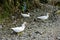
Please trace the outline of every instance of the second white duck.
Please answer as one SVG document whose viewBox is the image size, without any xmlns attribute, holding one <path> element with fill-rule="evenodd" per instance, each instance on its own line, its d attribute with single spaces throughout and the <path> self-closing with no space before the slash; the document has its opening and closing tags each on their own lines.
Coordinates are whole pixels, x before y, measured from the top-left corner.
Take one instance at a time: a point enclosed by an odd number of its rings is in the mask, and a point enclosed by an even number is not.
<svg viewBox="0 0 60 40">
<path fill-rule="evenodd" d="M 21 13 L 22 16 L 25 17 L 30 17 L 30 13 L 26 14 Z"/>
<path fill-rule="evenodd" d="M 36 17 L 39 19 L 44 20 L 48 19 L 50 13 L 46 13 L 48 14 L 45 16 Z"/>
</svg>

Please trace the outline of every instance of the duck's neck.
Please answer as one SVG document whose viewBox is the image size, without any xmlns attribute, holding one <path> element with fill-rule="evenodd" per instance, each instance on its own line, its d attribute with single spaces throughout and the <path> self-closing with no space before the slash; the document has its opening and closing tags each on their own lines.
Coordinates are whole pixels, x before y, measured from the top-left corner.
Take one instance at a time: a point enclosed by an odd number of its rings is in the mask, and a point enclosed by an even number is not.
<svg viewBox="0 0 60 40">
<path fill-rule="evenodd" d="M 47 16 L 48 17 L 49 17 L 48 13 Z"/>
<path fill-rule="evenodd" d="M 22 27 L 25 28 L 25 24 L 22 24 Z"/>
</svg>

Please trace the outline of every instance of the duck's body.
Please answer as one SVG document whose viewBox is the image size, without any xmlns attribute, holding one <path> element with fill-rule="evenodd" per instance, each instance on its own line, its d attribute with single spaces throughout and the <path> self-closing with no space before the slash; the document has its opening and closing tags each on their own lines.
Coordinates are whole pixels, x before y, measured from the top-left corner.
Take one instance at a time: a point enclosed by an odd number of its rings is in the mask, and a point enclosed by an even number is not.
<svg viewBox="0 0 60 40">
<path fill-rule="evenodd" d="M 12 29 L 12 30 L 16 32 L 20 32 L 24 31 L 26 22 L 24 22 L 21 27 L 10 28 Z"/>
<path fill-rule="evenodd" d="M 48 16 L 43 16 L 39 17 L 36 17 L 43 20 L 49 19 L 48 18 Z"/>
<path fill-rule="evenodd" d="M 48 12 L 46 16 L 44 16 L 36 17 L 39 19 L 44 20 L 48 19 L 49 15 L 49 14 Z"/>
<path fill-rule="evenodd" d="M 22 16 L 25 17 L 30 17 L 30 13 L 26 14 L 21 13 Z"/>
</svg>

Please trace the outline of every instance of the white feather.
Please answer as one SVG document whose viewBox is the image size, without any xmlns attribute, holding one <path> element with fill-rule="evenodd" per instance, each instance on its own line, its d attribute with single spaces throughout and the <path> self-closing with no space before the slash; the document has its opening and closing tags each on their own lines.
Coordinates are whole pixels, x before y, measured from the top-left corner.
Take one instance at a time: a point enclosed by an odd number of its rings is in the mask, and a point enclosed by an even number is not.
<svg viewBox="0 0 60 40">
<path fill-rule="evenodd" d="M 36 17 L 39 19 L 44 20 L 48 19 L 50 13 L 46 13 L 48 14 L 45 16 Z"/>
<path fill-rule="evenodd" d="M 11 29 L 16 32 L 20 32 L 24 30 L 25 28 L 25 26 L 26 22 L 25 22 L 21 25 L 23 26 L 12 28 Z"/>
<path fill-rule="evenodd" d="M 30 17 L 30 13 L 26 14 L 21 13 L 22 16 L 25 17 Z"/>
</svg>

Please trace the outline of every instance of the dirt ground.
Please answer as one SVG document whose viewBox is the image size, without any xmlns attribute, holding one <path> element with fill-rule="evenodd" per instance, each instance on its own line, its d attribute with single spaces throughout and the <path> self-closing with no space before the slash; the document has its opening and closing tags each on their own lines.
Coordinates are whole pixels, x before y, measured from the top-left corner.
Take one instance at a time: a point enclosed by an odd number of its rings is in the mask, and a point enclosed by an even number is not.
<svg viewBox="0 0 60 40">
<path fill-rule="evenodd" d="M 60 40 L 60 15 L 58 15 L 54 16 L 52 13 L 49 18 L 49 19 L 45 21 L 40 20 L 35 17 L 37 17 L 41 15 L 46 15 L 47 12 L 45 11 L 41 11 L 40 9 L 36 9 L 32 12 L 31 10 L 30 14 L 31 12 L 31 17 L 29 18 L 25 18 L 21 17 L 23 18 L 18 18 L 15 20 L 14 21 L 12 17 L 12 21 L 8 19 L 4 20 L 4 22 L 3 22 L 1 27 L 0 25 L 0 40 Z M 25 29 L 22 33 L 21 35 L 18 35 L 14 33 L 13 32 L 10 28 L 18 26 L 19 26 L 25 21 L 28 23 Z M 53 16 L 51 18 L 51 16 L 52 14 Z M 57 18 L 55 18 L 56 16 Z M 57 16 L 58 16 L 59 17 L 57 17 Z"/>
</svg>

